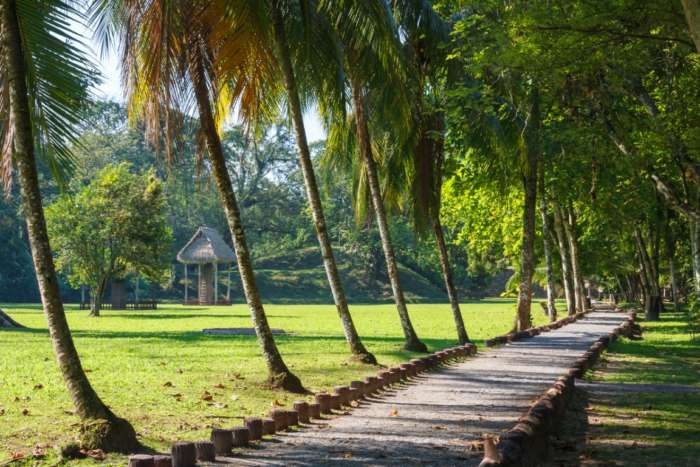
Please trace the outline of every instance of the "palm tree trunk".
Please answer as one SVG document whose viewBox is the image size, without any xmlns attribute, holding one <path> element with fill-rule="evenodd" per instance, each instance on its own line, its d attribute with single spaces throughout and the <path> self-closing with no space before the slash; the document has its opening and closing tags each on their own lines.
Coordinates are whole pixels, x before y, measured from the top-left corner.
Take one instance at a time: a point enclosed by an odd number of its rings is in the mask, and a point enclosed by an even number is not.
<svg viewBox="0 0 700 467">
<path fill-rule="evenodd" d="M 539 171 L 540 208 L 542 222 L 543 245 L 546 269 L 547 289 L 547 310 L 550 321 L 555 321 L 557 317 L 557 313 L 554 294 L 554 285 L 550 235 L 550 223 L 547 211 L 546 189 L 544 183 L 544 164 L 540 164 Z"/>
<path fill-rule="evenodd" d="M 449 261 L 449 256 L 444 236 L 443 230 L 438 213 L 435 217 L 433 224 L 433 228 L 438 246 L 439 257 L 443 278 L 450 303 L 460 344 L 465 344 L 470 342 L 463 320 L 460 308 L 459 301 L 453 279 L 452 272 Z"/>
<path fill-rule="evenodd" d="M 401 286 L 399 280 L 398 269 L 394 253 L 380 187 L 376 165 L 372 153 L 364 97 L 361 84 L 356 76 L 351 76 L 352 100 L 355 113 L 358 143 L 361 157 L 364 163 L 370 191 L 371 198 L 377 223 L 393 293 L 405 338 L 404 348 L 411 351 L 422 352 L 427 352 L 427 348 L 424 343 L 420 341 L 412 325 Z"/>
<path fill-rule="evenodd" d="M 574 314 L 576 310 L 575 294 L 574 292 L 572 272 L 566 237 L 563 225 L 563 214 L 560 206 L 555 201 L 554 206 L 554 226 L 562 268 L 562 280 L 567 306 L 567 313 L 570 315 Z"/>
<path fill-rule="evenodd" d="M 25 62 L 15 0 L 2 0 L 1 25 L 5 67 L 7 84 L 9 88 L 10 114 L 14 135 L 14 159 L 16 163 L 24 213 L 26 219 L 29 242 L 40 294 L 57 362 L 74 404 L 76 411 L 82 422 L 81 433 L 81 446 L 90 449 L 102 449 L 106 451 L 131 452 L 139 446 L 134 429 L 128 422 L 115 416 L 101 400 L 91 385 L 83 369 L 68 326 L 60 293 L 47 231 L 38 179 L 34 150 L 34 142 L 26 82 Z"/>
<path fill-rule="evenodd" d="M 273 20 L 275 32 L 275 42 L 280 60 L 284 83 L 295 131 L 296 139 L 299 152 L 299 162 L 303 174 L 308 202 L 310 207 L 328 281 L 342 326 L 353 357 L 365 363 L 376 364 L 376 358 L 363 345 L 354 325 L 334 256 L 327 228 L 319 191 L 307 140 L 297 86 L 290 56 L 283 18 L 279 3 L 275 1 L 272 8 Z"/>
<path fill-rule="evenodd" d="M 244 292 L 261 350 L 268 367 L 269 377 L 268 381 L 271 386 L 299 393 L 305 392 L 299 378 L 290 371 L 284 362 L 274 340 L 260 297 L 256 282 L 238 205 L 226 165 L 221 141 L 217 132 L 211 108 L 211 101 L 205 80 L 203 66 L 195 51 L 190 51 L 190 70 L 202 131 L 205 139 L 214 178 L 224 210 L 234 244 L 238 267 Z"/>
</svg>

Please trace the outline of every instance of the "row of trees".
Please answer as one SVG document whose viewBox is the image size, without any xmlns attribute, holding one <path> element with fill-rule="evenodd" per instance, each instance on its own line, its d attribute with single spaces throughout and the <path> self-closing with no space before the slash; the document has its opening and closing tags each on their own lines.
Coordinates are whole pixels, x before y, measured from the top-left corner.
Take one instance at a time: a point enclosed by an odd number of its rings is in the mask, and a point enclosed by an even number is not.
<svg viewBox="0 0 700 467">
<path fill-rule="evenodd" d="M 407 350 L 426 350 L 413 328 L 399 278 L 387 212 L 397 210 L 411 211 L 417 233 L 433 235 L 460 342 L 469 340 L 454 288 L 442 223 L 458 233 L 459 240 L 486 264 L 504 256 L 518 265 L 519 293 L 515 329 L 528 328 L 538 249 L 542 244 L 550 315 L 553 319 L 557 276 L 570 313 L 585 306 L 585 278 L 610 287 L 614 280 L 632 298 L 643 298 L 649 319 L 657 317 L 661 307 L 662 243 L 672 284 L 679 286 L 675 247 L 683 237 L 691 244 L 696 290 L 700 290 L 700 219 L 696 183 L 698 59 L 690 34 L 697 40 L 698 4 L 693 0 L 671 5 L 654 0 L 643 8 L 631 0 L 611 4 L 605 1 L 503 2 L 496 0 L 459 1 L 379 0 L 160 1 L 104 0 L 89 4 L 89 19 L 105 47 L 121 51 L 130 118 L 142 122 L 148 142 L 167 160 L 172 160 L 189 126 L 196 136 L 196 150 L 215 185 L 235 249 L 241 281 L 272 386 L 304 392 L 301 381 L 286 365 L 271 334 L 256 281 L 236 187 L 228 168 L 222 137 L 224 122 L 235 108 L 251 133 L 285 109 L 294 130 L 301 173 L 327 277 L 351 353 L 362 362 L 376 362 L 357 334 L 337 268 L 302 115 L 311 102 L 319 109 L 329 134 L 323 164 L 353 180 L 354 211 L 361 222 L 371 218 L 377 227 Z M 72 46 L 79 38 L 65 27 L 83 14 L 64 1 L 2 0 L 2 164 L 4 181 L 16 170 L 37 279 L 59 365 L 84 425 L 85 446 L 128 451 L 137 444 L 133 427 L 110 411 L 91 387 L 72 342 L 58 286 L 38 182 L 36 156 L 41 154 L 58 177 L 71 165 L 71 150 L 94 73 L 83 54 Z M 680 237 L 685 221 L 693 234 Z"/>
</svg>

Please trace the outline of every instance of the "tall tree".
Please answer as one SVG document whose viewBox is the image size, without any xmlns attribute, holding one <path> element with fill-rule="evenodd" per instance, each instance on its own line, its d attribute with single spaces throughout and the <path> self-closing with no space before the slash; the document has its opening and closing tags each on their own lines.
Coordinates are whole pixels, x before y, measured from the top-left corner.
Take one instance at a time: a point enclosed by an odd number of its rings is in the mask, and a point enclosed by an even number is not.
<svg viewBox="0 0 700 467">
<path fill-rule="evenodd" d="M 546 272 L 547 313 L 551 321 L 555 321 L 557 316 L 555 298 L 552 257 L 551 233 L 550 218 L 548 212 L 548 204 L 546 196 L 545 175 L 545 165 L 543 161 L 538 167 L 539 175 L 539 179 L 538 184 L 540 196 L 540 202 L 539 206 L 542 223 L 542 235 Z"/>
<path fill-rule="evenodd" d="M 363 362 L 375 364 L 376 358 L 365 347 L 361 341 L 354 324 L 352 318 L 333 252 L 312 160 L 305 129 L 298 85 L 293 66 L 291 56 L 290 46 L 285 28 L 285 14 L 290 17 L 293 13 L 291 5 L 284 5 L 282 0 L 272 0 L 271 4 L 272 20 L 274 31 L 274 40 L 287 98 L 289 109 L 294 127 L 299 154 L 299 163 L 303 174 L 308 202 L 311 210 L 317 237 L 321 250 L 324 267 L 335 303 L 343 328 L 345 336 L 354 357 Z M 314 18 L 312 23 L 323 23 L 322 19 Z M 312 5 L 304 5 L 308 8 Z"/>
<path fill-rule="evenodd" d="M 91 70 L 84 64 L 89 63 L 84 55 L 71 48 L 70 44 L 80 40 L 67 27 L 73 22 L 82 20 L 70 4 L 57 0 L 47 2 L 4 0 L 0 4 L 0 22 L 2 34 L 2 99 L 0 103 L 3 122 L 3 160 L 10 166 L 13 159 L 16 167 L 32 256 L 42 302 L 57 362 L 82 423 L 80 441 L 84 448 L 128 452 L 139 446 L 134 429 L 128 422 L 116 416 L 102 401 L 91 385 L 82 367 L 65 315 L 49 241 L 37 173 L 36 148 L 57 168 L 69 162 L 71 155 L 67 145 L 74 141 L 80 106 L 87 97 L 86 87 L 90 82 Z"/>
<path fill-rule="evenodd" d="M 221 201 L 234 245 L 240 277 L 262 354 L 267 364 L 269 385 L 295 392 L 305 392 L 301 382 L 287 367 L 275 343 L 259 293 L 237 200 L 227 168 L 219 131 L 226 115 L 236 103 L 246 120 L 254 123 L 269 102 L 258 99 L 263 83 L 273 81 L 274 61 L 271 50 L 256 37 L 265 28 L 259 25 L 265 16 L 257 2 L 235 2 L 215 1 L 204 4 L 187 1 L 148 2 L 136 0 L 122 3 L 102 1 L 94 10 L 94 20 L 106 41 L 117 33 L 123 48 L 125 81 L 128 85 L 132 113 L 144 118 L 147 132 L 155 145 L 160 144 L 161 128 L 165 125 L 166 153 L 169 149 L 177 108 L 192 102 L 199 117 L 199 133 Z M 232 31 L 231 24 L 239 25 Z"/>
</svg>

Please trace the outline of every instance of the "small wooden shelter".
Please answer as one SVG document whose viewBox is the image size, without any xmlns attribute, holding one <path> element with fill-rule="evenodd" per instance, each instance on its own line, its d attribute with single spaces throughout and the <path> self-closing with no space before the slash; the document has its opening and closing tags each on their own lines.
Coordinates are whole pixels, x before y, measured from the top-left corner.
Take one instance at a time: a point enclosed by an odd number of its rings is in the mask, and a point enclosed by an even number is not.
<svg viewBox="0 0 700 467">
<path fill-rule="evenodd" d="M 234 251 L 229 247 L 217 231 L 209 227 L 201 226 L 190 240 L 180 251 L 177 256 L 177 260 L 184 264 L 185 292 L 185 304 L 196 303 L 202 305 L 208 305 L 220 303 L 218 290 L 220 265 L 230 265 L 235 262 L 236 258 Z M 197 265 L 197 288 L 198 296 L 196 301 L 189 301 L 188 290 L 188 270 L 190 265 Z M 228 288 L 226 301 L 230 301 L 230 266 L 228 272 Z"/>
</svg>

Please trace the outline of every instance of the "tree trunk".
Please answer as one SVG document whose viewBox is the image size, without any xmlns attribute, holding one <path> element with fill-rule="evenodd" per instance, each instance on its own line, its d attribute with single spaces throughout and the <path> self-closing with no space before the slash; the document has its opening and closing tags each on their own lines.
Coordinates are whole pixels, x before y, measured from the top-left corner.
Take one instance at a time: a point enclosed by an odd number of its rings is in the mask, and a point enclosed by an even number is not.
<svg viewBox="0 0 700 467">
<path fill-rule="evenodd" d="M 552 259 L 551 255 L 550 226 L 549 217 L 547 211 L 546 188 L 544 182 L 544 164 L 540 164 L 539 169 L 540 212 L 542 220 L 543 247 L 545 259 L 547 284 L 547 311 L 551 322 L 557 320 L 557 314 L 554 293 L 554 285 Z"/>
<path fill-rule="evenodd" d="M 694 42 L 697 53 L 700 53 L 700 0 L 681 0 L 689 29 L 690 34 Z"/>
<path fill-rule="evenodd" d="M 526 165 L 521 169 L 522 173 L 524 192 L 523 223 L 520 272 L 520 279 L 515 329 L 519 331 L 532 327 L 531 319 L 532 281 L 535 265 L 534 251 L 537 202 L 538 157 L 539 149 L 539 98 L 537 89 L 533 88 L 530 96 L 531 106 L 527 124 L 524 130 Z"/>
<path fill-rule="evenodd" d="M 244 292 L 261 350 L 267 364 L 269 375 L 268 381 L 271 386 L 299 393 L 305 392 L 300 380 L 286 366 L 273 338 L 260 297 L 255 278 L 237 201 L 226 165 L 221 141 L 217 132 L 212 112 L 210 96 L 207 87 L 202 63 L 197 51 L 190 50 L 190 72 L 202 130 L 210 159 L 212 174 L 216 184 L 234 244 L 238 267 Z"/>
<path fill-rule="evenodd" d="M 100 316 L 102 300 L 104 295 L 104 292 L 106 287 L 107 279 L 102 279 L 96 288 L 91 288 L 91 303 L 89 317 L 98 317 Z"/>
<path fill-rule="evenodd" d="M 563 224 L 564 222 L 562 210 L 558 204 L 554 202 L 554 228 L 558 245 L 562 269 L 562 280 L 567 306 L 567 312 L 570 316 L 575 313 L 576 306 L 573 282 L 573 277 L 570 259 L 568 244 L 564 230 Z"/>
<path fill-rule="evenodd" d="M 700 297 L 700 223 L 689 219 L 691 248 L 692 256 L 692 261 L 693 281 L 696 298 Z"/>
<path fill-rule="evenodd" d="M 25 327 L 15 321 L 0 308 L 0 328 L 8 328 L 21 329 Z"/>
<path fill-rule="evenodd" d="M 1 0 L 1 25 L 4 57 L 5 75 L 9 89 L 9 112 L 14 135 L 13 146 L 22 200 L 23 213 L 26 217 L 28 237 L 44 312 L 58 365 L 64 379 L 78 415 L 82 421 L 81 434 L 81 445 L 86 448 L 110 451 L 131 452 L 139 447 L 134 429 L 128 422 L 115 416 L 94 391 L 83 369 L 68 326 L 60 293 L 47 231 L 38 179 L 34 150 L 34 142 L 26 81 L 25 62 L 15 0 Z"/>
<path fill-rule="evenodd" d="M 420 341 L 412 325 L 399 279 L 398 269 L 390 236 L 385 210 L 381 193 L 376 165 L 372 152 L 363 92 L 360 82 L 356 76 L 351 76 L 352 100 L 355 113 L 358 144 L 361 157 L 364 163 L 372 202 L 387 266 L 388 274 L 405 338 L 404 348 L 410 351 L 427 352 L 427 348 L 424 343 Z"/>
<path fill-rule="evenodd" d="M 576 308 L 580 312 L 585 311 L 586 305 L 584 283 L 580 267 L 576 226 L 576 217 L 572 208 L 565 208 L 563 219 L 564 232 L 567 238 L 572 270 L 574 292 Z"/>
<path fill-rule="evenodd" d="M 660 318 L 660 313 L 663 307 L 658 279 L 658 274 L 655 270 L 651 259 L 648 254 L 646 244 L 639 229 L 635 227 L 634 232 L 638 253 L 640 265 L 640 275 L 644 297 L 645 317 L 646 321 L 658 321 Z"/>
<path fill-rule="evenodd" d="M 460 308 L 459 301 L 455 287 L 449 261 L 449 256 L 444 236 L 443 230 L 438 213 L 433 223 L 433 228 L 437 242 L 441 269 L 452 311 L 460 344 L 465 344 L 470 342 L 463 320 Z"/>
<path fill-rule="evenodd" d="M 669 274 L 674 311 L 680 311 L 680 302 L 677 273 L 676 268 L 675 256 L 676 240 L 670 223 L 667 219 L 665 231 L 665 237 L 664 241 L 665 251 L 669 267 Z M 670 209 L 667 213 L 667 218 L 670 213 Z"/>
<path fill-rule="evenodd" d="M 303 119 L 302 111 L 295 77 L 290 56 L 281 8 L 278 0 L 273 2 L 272 10 L 275 33 L 275 39 L 290 110 L 294 126 L 297 144 L 299 151 L 299 162 L 303 174 L 308 202 L 310 207 L 327 277 L 344 333 L 352 354 L 355 358 L 365 363 L 376 364 L 376 359 L 364 346 L 357 332 L 350 313 L 346 297 L 334 256 L 327 228 L 319 191 L 308 144 Z"/>
</svg>

